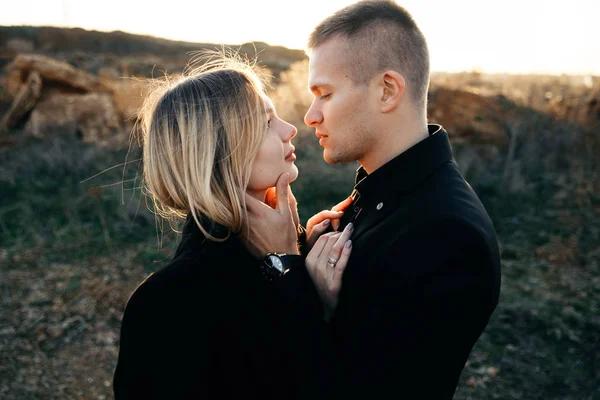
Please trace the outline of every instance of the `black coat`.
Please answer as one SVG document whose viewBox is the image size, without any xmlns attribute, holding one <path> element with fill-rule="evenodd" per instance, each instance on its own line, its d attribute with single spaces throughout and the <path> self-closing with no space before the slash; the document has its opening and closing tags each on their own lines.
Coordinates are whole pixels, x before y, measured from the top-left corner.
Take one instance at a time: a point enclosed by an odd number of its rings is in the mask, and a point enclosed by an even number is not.
<svg viewBox="0 0 600 400">
<path fill-rule="evenodd" d="M 222 244 L 206 240 L 197 226 L 188 219 L 182 240 L 172 262 L 164 268 L 148 277 L 134 292 L 127 303 L 122 322 L 118 363 L 114 375 L 114 393 L 116 399 L 290 399 L 299 397 L 304 389 L 308 390 L 300 366 L 311 362 L 303 348 L 307 341 L 297 339 L 304 336 L 302 329 L 309 326 L 308 320 L 319 318 L 321 311 L 317 296 L 305 270 L 293 270 L 275 285 L 269 285 L 262 279 L 258 262 L 234 234 Z M 225 231 L 217 229 L 217 234 L 222 235 Z"/>
<path fill-rule="evenodd" d="M 332 398 L 386 398 L 411 399 L 451 399 L 470 351 L 482 332 L 499 299 L 500 277 L 500 261 L 496 235 L 492 223 L 481 202 L 462 176 L 454 160 L 446 132 L 439 126 L 429 125 L 430 136 L 368 176 L 359 168 L 354 194 L 355 201 L 346 211 L 342 220 L 342 227 L 352 220 L 355 226 L 352 254 L 344 274 L 338 307 L 331 321 L 331 339 L 335 350 L 334 363 L 324 368 L 337 373 Z"/>
</svg>

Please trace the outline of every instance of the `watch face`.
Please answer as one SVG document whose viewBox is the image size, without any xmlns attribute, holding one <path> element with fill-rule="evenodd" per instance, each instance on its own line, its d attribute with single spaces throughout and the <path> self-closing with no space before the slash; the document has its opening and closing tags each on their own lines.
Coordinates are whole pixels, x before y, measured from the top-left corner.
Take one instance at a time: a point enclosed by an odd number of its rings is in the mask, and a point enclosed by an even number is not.
<svg viewBox="0 0 600 400">
<path fill-rule="evenodd" d="M 264 258 L 261 264 L 261 271 L 264 279 L 268 281 L 272 281 L 276 278 L 282 275 L 284 268 L 282 260 L 276 255 L 270 254 Z"/>
<path fill-rule="evenodd" d="M 277 269 L 280 273 L 283 273 L 284 269 L 283 263 L 281 259 L 277 256 L 273 255 L 269 255 L 270 260 L 273 267 Z"/>
<path fill-rule="evenodd" d="M 293 265 L 304 264 L 304 258 L 300 255 L 294 255 L 278 253 L 270 253 L 265 256 L 260 264 L 260 268 L 263 276 L 267 281 L 271 281 L 275 278 L 279 277 L 289 272 Z"/>
</svg>

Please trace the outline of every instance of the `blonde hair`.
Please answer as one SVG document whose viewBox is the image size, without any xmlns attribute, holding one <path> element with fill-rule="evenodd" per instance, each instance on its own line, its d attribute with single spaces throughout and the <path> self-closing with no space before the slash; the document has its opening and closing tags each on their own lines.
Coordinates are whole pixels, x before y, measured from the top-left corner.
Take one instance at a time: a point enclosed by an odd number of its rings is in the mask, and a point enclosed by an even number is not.
<svg viewBox="0 0 600 400">
<path fill-rule="evenodd" d="M 156 213 L 169 220 L 184 218 L 190 213 L 198 226 L 207 238 L 217 241 L 225 240 L 232 231 L 245 238 L 248 232 L 248 218 L 245 201 L 245 191 L 249 183 L 252 163 L 265 137 L 269 117 L 265 100 L 264 81 L 255 65 L 239 57 L 217 52 L 197 56 L 181 77 L 173 79 L 152 80 L 153 87 L 144 102 L 138 122 L 143 135 L 143 170 L 146 192 L 151 196 Z M 222 225 L 229 229 L 227 237 L 219 238 L 210 233 L 211 221 Z M 202 66 L 192 67 L 205 59 Z M 210 221 L 201 221 L 201 216 L 207 217 Z"/>
</svg>

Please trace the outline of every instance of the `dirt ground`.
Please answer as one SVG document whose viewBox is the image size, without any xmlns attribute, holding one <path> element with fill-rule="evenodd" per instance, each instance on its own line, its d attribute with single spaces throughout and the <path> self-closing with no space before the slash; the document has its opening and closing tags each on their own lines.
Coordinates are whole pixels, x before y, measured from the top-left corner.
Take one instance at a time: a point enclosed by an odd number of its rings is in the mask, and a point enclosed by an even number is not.
<svg viewBox="0 0 600 400">
<path fill-rule="evenodd" d="M 126 251 L 113 257 L 81 261 L 79 265 L 56 264 L 36 265 L 36 254 L 10 255 L 5 249 L 0 255 L 1 264 L 21 264 L 20 268 L 9 268 L 1 277 L 2 308 L 0 336 L 0 350 L 2 360 L 0 370 L 1 384 L 0 395 L 5 400 L 48 399 L 112 399 L 112 372 L 116 364 L 118 349 L 118 337 L 123 308 L 130 293 L 147 274 L 141 266 L 135 267 L 135 251 Z"/>
</svg>

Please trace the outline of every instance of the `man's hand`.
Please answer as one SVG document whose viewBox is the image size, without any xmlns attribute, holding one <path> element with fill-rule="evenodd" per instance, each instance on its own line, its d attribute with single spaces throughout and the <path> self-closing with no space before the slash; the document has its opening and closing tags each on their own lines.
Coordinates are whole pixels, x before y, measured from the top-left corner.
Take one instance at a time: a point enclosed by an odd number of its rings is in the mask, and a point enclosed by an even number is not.
<svg viewBox="0 0 600 400">
<path fill-rule="evenodd" d="M 297 230 L 290 204 L 289 173 L 284 173 L 279 176 L 275 189 L 275 194 L 267 195 L 267 200 L 271 205 L 266 204 L 246 194 L 245 198 L 249 217 L 249 232 L 246 243 L 249 249 L 258 259 L 271 252 L 277 252 L 291 254 L 299 254 Z"/>
</svg>

